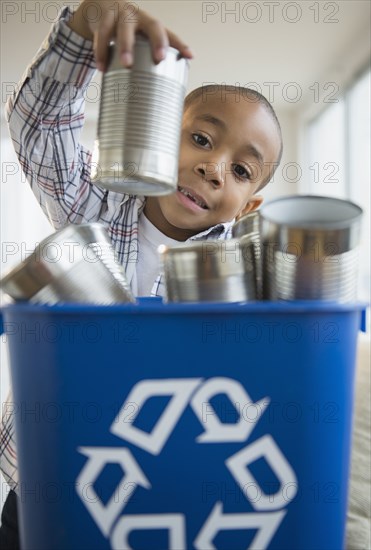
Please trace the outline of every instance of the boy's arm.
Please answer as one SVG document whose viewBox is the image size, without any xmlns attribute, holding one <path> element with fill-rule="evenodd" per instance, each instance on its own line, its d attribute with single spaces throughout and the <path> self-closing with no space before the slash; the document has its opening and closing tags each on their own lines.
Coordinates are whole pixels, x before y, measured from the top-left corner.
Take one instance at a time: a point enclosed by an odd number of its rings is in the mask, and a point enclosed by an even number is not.
<svg viewBox="0 0 371 550">
<path fill-rule="evenodd" d="M 11 137 L 22 168 L 38 201 L 54 227 L 59 228 L 68 223 L 78 223 L 95 221 L 102 219 L 109 224 L 111 212 L 107 212 L 107 192 L 90 183 L 90 154 L 79 142 L 84 116 L 84 93 L 96 69 L 94 54 L 101 56 L 106 52 L 111 37 L 116 35 L 121 45 L 130 44 L 136 30 L 149 29 L 153 46 L 163 43 L 165 33 L 170 43 L 180 41 L 147 15 L 140 12 L 134 21 L 117 8 L 126 11 L 129 3 L 115 0 L 84 0 L 74 14 L 67 7 L 62 11 L 60 20 L 55 24 L 33 62 L 26 72 L 17 90 L 8 100 L 6 111 Z M 100 17 L 91 11 L 94 7 L 99 9 Z"/>
<path fill-rule="evenodd" d="M 84 116 L 84 93 L 96 69 L 92 48 L 92 43 L 74 33 L 66 24 L 71 15 L 70 9 L 65 8 L 27 70 L 13 95 L 7 101 L 6 112 L 11 138 L 21 166 L 38 201 L 54 227 L 59 228 L 68 223 L 78 223 L 96 220 L 99 213 L 104 195 L 103 191 L 95 187 L 93 194 L 90 179 L 90 155 L 79 143 Z"/>
<path fill-rule="evenodd" d="M 92 187 L 90 183 L 89 154 L 79 143 L 84 114 L 84 93 L 96 69 L 91 43 L 75 33 L 65 24 L 71 16 L 70 10 L 65 7 L 42 45 L 14 93 L 7 101 L 6 112 L 11 138 L 22 169 L 25 174 L 38 201 L 54 227 L 59 228 L 69 222 L 77 223 L 96 220 L 105 193 L 97 188 L 92 198 Z"/>
</svg>

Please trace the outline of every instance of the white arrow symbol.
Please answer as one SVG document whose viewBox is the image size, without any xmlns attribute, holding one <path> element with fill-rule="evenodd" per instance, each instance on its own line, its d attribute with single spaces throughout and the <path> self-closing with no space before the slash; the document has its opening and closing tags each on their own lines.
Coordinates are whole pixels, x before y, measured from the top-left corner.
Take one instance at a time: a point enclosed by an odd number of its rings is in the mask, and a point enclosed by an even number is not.
<svg viewBox="0 0 371 550">
<path fill-rule="evenodd" d="M 144 380 L 136 384 L 132 389 L 125 402 L 111 426 L 110 431 L 116 435 L 145 450 L 154 455 L 158 455 L 166 443 L 184 410 L 187 405 L 192 394 L 203 379 L 198 378 L 180 379 L 166 379 Z M 161 414 L 151 432 L 148 433 L 133 425 L 133 424 L 143 405 L 150 397 L 171 396 L 170 400 Z M 136 410 L 128 422 L 127 415 L 128 405 L 136 403 Z"/>
<path fill-rule="evenodd" d="M 258 439 L 227 459 L 225 463 L 227 467 L 239 485 L 244 495 L 248 498 L 255 509 L 262 510 L 278 509 L 284 506 L 296 496 L 298 484 L 295 473 L 285 457 L 273 439 L 270 435 L 265 435 Z M 256 490 L 260 490 L 259 485 L 257 481 L 249 470 L 248 465 L 263 457 L 279 481 L 281 485 L 275 494 L 266 494 L 262 489 L 258 498 L 251 498 L 249 489 L 253 489 L 255 497 Z"/>
<path fill-rule="evenodd" d="M 126 505 L 135 488 L 139 485 L 148 489 L 151 485 L 132 455 L 128 449 L 103 447 L 81 447 L 76 450 L 89 458 L 81 471 L 76 481 L 76 491 L 98 526 L 104 535 L 108 536 L 111 527 Z M 110 498 L 106 505 L 104 505 L 95 490 L 93 485 L 96 480 L 103 469 L 108 463 L 118 464 L 122 467 L 124 474 L 117 487 L 117 489 Z"/>
<path fill-rule="evenodd" d="M 270 513 L 249 513 L 223 514 L 223 506 L 222 502 L 217 502 L 209 516 L 197 536 L 194 542 L 194 548 L 197 550 L 217 550 L 212 542 L 217 533 L 222 530 L 251 529 L 258 529 L 258 530 L 247 550 L 265 550 L 268 546 L 272 538 L 286 513 L 286 510 Z"/>
<path fill-rule="evenodd" d="M 127 515 L 120 518 L 117 523 L 111 535 L 111 544 L 112 550 L 131 550 L 128 541 L 128 536 L 133 530 L 156 529 L 167 529 L 169 532 L 169 550 L 178 550 L 186 548 L 185 527 L 185 519 L 183 514 L 150 514 L 146 515 Z"/>
<path fill-rule="evenodd" d="M 199 443 L 220 442 L 232 442 L 245 441 L 261 417 L 269 403 L 269 398 L 262 399 L 258 402 L 254 403 L 241 384 L 235 380 L 222 377 L 216 377 L 208 380 L 199 388 L 192 398 L 191 405 L 195 413 L 198 417 L 205 431 L 196 439 Z M 226 394 L 233 404 L 237 405 L 240 410 L 250 407 L 254 407 L 257 411 L 254 419 L 247 421 L 241 413 L 238 422 L 232 424 L 220 422 L 216 412 L 210 403 L 211 398 L 219 394 Z M 211 409 L 205 415 L 205 403 Z"/>
</svg>

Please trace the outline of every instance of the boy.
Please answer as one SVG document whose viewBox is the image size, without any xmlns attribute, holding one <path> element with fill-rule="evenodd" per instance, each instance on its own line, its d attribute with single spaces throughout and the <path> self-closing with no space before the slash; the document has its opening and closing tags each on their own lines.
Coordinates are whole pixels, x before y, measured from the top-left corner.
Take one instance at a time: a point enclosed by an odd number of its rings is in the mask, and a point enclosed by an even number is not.
<svg viewBox="0 0 371 550">
<path fill-rule="evenodd" d="M 184 57 L 192 58 L 191 52 L 176 36 L 144 12 L 137 12 L 135 19 L 126 17 L 129 4 L 121 0 L 84 0 L 74 15 L 66 7 L 23 79 L 19 90 L 7 103 L 7 116 L 11 134 L 20 163 L 41 206 L 56 229 L 68 224 L 98 221 L 107 227 L 120 263 L 124 265 L 128 281 L 135 295 L 163 295 L 163 290 L 156 249 L 161 244 L 171 245 L 180 241 L 230 238 L 233 221 L 237 216 L 257 208 L 263 200 L 258 191 L 270 180 L 282 154 L 282 141 L 279 123 L 270 104 L 256 92 L 239 88 L 215 86 L 199 88 L 188 96 L 185 103 L 180 150 L 178 190 L 174 194 L 161 197 L 137 197 L 106 191 L 91 184 L 89 167 L 91 160 L 90 153 L 77 143 L 83 120 L 83 94 L 96 68 L 105 70 L 107 61 L 107 46 L 111 37 L 116 37 L 123 65 L 129 67 L 132 63 L 132 49 L 136 32 L 140 31 L 149 37 L 155 63 L 164 58 L 168 44 L 177 48 Z M 18 482 L 13 423 L 11 418 L 4 418 L 1 437 L 0 460 L 1 468 L 12 490 L 4 507 L 0 541 L 4 548 L 16 548 L 18 544 L 15 492 Z"/>
</svg>

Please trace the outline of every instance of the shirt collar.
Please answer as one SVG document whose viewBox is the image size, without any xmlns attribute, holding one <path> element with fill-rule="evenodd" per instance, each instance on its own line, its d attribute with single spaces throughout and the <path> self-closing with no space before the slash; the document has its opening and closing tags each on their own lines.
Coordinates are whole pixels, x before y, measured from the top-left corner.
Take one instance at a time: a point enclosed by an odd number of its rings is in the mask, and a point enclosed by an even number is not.
<svg viewBox="0 0 371 550">
<path fill-rule="evenodd" d="M 130 202 L 132 206 L 135 204 L 137 208 L 138 216 L 141 214 L 144 208 L 145 204 L 145 197 L 141 196 L 137 196 L 129 194 L 117 194 L 117 197 L 114 197 L 119 204 L 122 205 L 127 204 L 125 203 Z M 112 195 L 116 195 L 115 193 L 111 193 Z"/>
<path fill-rule="evenodd" d="M 191 237 L 186 241 L 195 241 L 209 239 L 213 238 L 216 239 L 226 239 L 230 238 L 231 234 L 232 227 L 234 223 L 234 219 L 233 221 L 220 223 Z"/>
</svg>

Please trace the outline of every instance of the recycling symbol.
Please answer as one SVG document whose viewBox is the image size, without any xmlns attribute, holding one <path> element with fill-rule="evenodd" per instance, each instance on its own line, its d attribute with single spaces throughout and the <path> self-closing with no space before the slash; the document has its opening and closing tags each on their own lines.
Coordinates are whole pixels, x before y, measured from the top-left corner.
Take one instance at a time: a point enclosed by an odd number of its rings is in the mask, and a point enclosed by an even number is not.
<svg viewBox="0 0 371 550">
<path fill-rule="evenodd" d="M 222 500 L 217 500 L 192 543 L 192 547 L 198 550 L 215 550 L 213 541 L 220 531 L 251 529 L 257 531 L 248 548 L 264 550 L 268 547 L 286 513 L 285 507 L 295 497 L 298 487 L 297 479 L 294 471 L 272 436 L 268 434 L 248 443 L 249 436 L 270 402 L 268 397 L 254 403 L 238 380 L 224 377 L 216 377 L 205 380 L 200 378 L 154 379 L 141 381 L 134 385 L 110 427 L 110 432 L 132 445 L 154 456 L 160 455 L 185 410 L 189 405 L 202 425 L 203 431 L 196 439 L 197 444 L 247 442 L 246 446 L 230 456 L 223 462 L 254 511 L 247 513 L 224 513 Z M 129 448 L 115 447 L 84 447 L 76 449 L 87 458 L 76 480 L 76 492 L 102 534 L 109 542 L 113 550 L 131 549 L 129 538 L 132 531 L 161 529 L 168 532 L 168 550 L 187 550 L 187 516 L 181 513 L 141 514 L 122 514 L 138 487 L 151 491 L 151 482 Z M 217 414 L 212 414 L 204 421 L 205 403 L 209 410 L 213 410 L 212 398 L 221 394 L 225 394 L 232 403 L 242 403 L 260 410 L 260 414 L 248 422 L 241 415 L 235 423 L 223 423 Z M 260 488 L 260 498 L 256 499 L 247 488 L 260 486 L 248 466 L 260 459 L 264 459 L 278 481 L 278 488 L 275 494 L 267 494 Z M 122 467 L 122 476 L 113 495 L 104 503 L 94 489 L 94 484 L 107 464 L 116 464 Z M 141 429 L 135 425 L 135 420 L 143 406 L 151 397 L 165 396 L 170 398 L 150 432 Z M 127 414 L 128 408 L 133 403 L 138 405 L 129 419 Z M 85 498 L 84 489 L 89 485 L 91 498 Z M 283 492 L 282 487 L 290 487 L 290 492 Z"/>
</svg>

